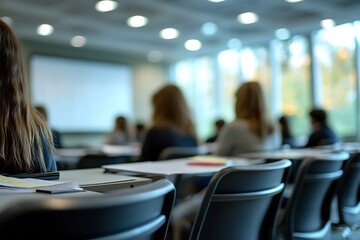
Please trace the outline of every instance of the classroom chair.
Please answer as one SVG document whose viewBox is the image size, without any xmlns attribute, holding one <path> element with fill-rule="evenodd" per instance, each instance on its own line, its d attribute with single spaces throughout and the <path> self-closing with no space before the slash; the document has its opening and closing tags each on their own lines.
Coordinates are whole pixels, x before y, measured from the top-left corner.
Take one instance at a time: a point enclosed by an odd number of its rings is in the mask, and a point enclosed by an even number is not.
<svg viewBox="0 0 360 240">
<path fill-rule="evenodd" d="M 175 196 L 175 190 L 173 184 L 168 180 L 162 179 L 155 182 L 143 185 L 138 187 L 119 190 L 94 196 L 62 197 L 57 195 L 41 198 L 23 200 L 15 202 L 0 212 L 0 230 L 2 239 L 108 239 L 127 240 L 166 239 L 170 215 L 173 207 Z"/>
<path fill-rule="evenodd" d="M 360 184 L 360 152 L 355 152 L 351 154 L 351 155 L 344 168 L 344 173 L 339 185 L 337 196 L 338 221 L 338 225 L 345 225 L 349 226 L 353 230 L 359 227 L 360 223 L 360 194 L 359 190 Z"/>
<path fill-rule="evenodd" d="M 315 157 L 308 157 L 301 161 L 295 180 L 292 191 L 287 200 L 282 212 L 282 217 L 278 219 L 278 238 L 287 240 L 324 239 L 331 239 L 332 232 L 331 227 L 331 205 L 337 190 L 338 184 L 343 174 L 343 168 L 344 164 L 349 157 L 349 154 L 345 152 L 339 152 L 320 155 Z"/>
<path fill-rule="evenodd" d="M 78 162 L 76 168 L 78 169 L 97 168 L 101 167 L 104 165 L 114 164 L 127 163 L 130 161 L 128 156 L 108 156 L 104 154 L 88 154 L 86 155 L 81 157 Z"/>
<path fill-rule="evenodd" d="M 271 163 L 237 167 L 229 167 L 222 170 L 215 174 L 211 180 L 204 195 L 200 208 L 193 224 L 190 236 L 190 240 L 213 240 L 224 239 L 228 240 L 243 239 L 250 240 L 269 239 L 273 239 L 276 215 L 282 195 L 291 163 L 289 160 L 282 160 Z"/>
<path fill-rule="evenodd" d="M 206 148 L 201 147 L 197 146 L 191 147 L 177 147 L 173 146 L 175 147 L 168 147 L 162 150 L 159 156 L 160 161 L 161 160 L 165 160 L 182 158 L 194 156 L 199 155 L 203 155 L 207 154 Z"/>
</svg>

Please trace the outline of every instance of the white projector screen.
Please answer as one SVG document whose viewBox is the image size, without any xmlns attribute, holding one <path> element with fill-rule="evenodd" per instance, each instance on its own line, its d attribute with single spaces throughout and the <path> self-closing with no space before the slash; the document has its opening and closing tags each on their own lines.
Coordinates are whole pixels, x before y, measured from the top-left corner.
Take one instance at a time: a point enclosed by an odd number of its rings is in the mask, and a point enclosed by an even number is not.
<svg viewBox="0 0 360 240">
<path fill-rule="evenodd" d="M 132 95 L 131 70 L 129 66 L 102 62 L 98 62 L 70 59 L 38 55 L 34 55 L 31 60 L 31 79 L 32 100 L 34 105 L 44 105 L 48 113 L 48 121 L 51 127 L 63 132 L 97 132 L 110 131 L 113 127 L 116 115 L 123 115 L 128 118 L 132 118 Z"/>
</svg>

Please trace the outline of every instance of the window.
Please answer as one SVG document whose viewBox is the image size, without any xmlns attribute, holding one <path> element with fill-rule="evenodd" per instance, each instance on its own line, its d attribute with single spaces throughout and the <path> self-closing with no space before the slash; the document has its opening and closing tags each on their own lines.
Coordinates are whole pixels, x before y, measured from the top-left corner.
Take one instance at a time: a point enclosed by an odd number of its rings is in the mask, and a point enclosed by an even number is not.
<svg viewBox="0 0 360 240">
<path fill-rule="evenodd" d="M 311 107 L 311 77 L 309 47 L 307 39 L 301 36 L 297 36 L 287 41 L 284 41 L 279 44 L 280 62 L 281 66 L 280 83 L 279 85 L 280 89 L 281 114 L 288 117 L 292 133 L 295 136 L 303 136 L 308 135 L 309 127 L 309 122 L 308 113 Z"/>
<path fill-rule="evenodd" d="M 356 109 L 356 101 L 357 97 L 356 90 L 356 79 L 355 56 L 355 37 L 354 29 L 352 24 L 346 24 L 327 30 L 322 30 L 317 33 L 314 38 L 315 48 L 315 60 L 317 63 L 319 74 L 318 85 L 319 89 L 316 89 L 318 94 L 319 103 L 318 104 L 327 110 L 329 118 L 329 123 L 341 137 L 356 135 L 357 129 L 358 115 Z"/>
<path fill-rule="evenodd" d="M 240 84 L 240 56 L 238 51 L 234 50 L 226 50 L 218 54 L 217 59 L 219 67 L 219 80 L 218 84 L 219 88 L 219 96 L 218 100 L 219 104 L 219 117 L 227 121 L 232 121 L 235 117 L 235 93 Z"/>
<path fill-rule="evenodd" d="M 257 81 L 261 84 L 266 102 L 270 114 L 271 110 L 271 78 L 268 48 L 260 46 L 262 47 L 257 47 L 245 48 L 241 49 L 240 53 L 241 69 L 242 81 Z"/>
<path fill-rule="evenodd" d="M 213 120 L 217 117 L 216 114 L 215 97 L 216 93 L 213 58 L 209 57 L 204 57 L 193 60 L 182 61 L 176 64 L 175 65 L 175 82 L 182 90 L 190 107 L 194 117 L 193 119 L 200 139 L 208 138 L 213 130 Z"/>
</svg>

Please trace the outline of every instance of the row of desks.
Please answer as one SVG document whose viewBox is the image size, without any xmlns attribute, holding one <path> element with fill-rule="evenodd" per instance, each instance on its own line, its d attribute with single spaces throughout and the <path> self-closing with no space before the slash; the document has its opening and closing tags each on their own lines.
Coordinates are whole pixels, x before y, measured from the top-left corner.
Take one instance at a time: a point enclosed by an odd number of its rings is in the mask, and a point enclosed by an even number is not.
<svg viewBox="0 0 360 240">
<path fill-rule="evenodd" d="M 360 144 L 343 145 L 340 149 L 323 148 L 313 149 L 303 149 L 283 150 L 267 152 L 244 154 L 236 158 L 228 158 L 228 164 L 218 165 L 206 164 L 202 163 L 198 164 L 192 164 L 196 162 L 194 158 L 187 158 L 168 161 L 142 162 L 122 164 L 106 165 L 101 168 L 72 170 L 60 171 L 60 181 L 67 182 L 76 182 L 88 192 L 79 193 L 61 194 L 61 196 L 71 196 L 95 194 L 101 194 L 108 191 L 124 188 L 134 187 L 151 182 L 158 178 L 171 178 L 172 176 L 188 174 L 193 175 L 208 173 L 214 173 L 226 167 L 235 165 L 238 166 L 246 166 L 261 162 L 265 159 L 289 159 L 294 160 L 312 156 L 326 154 L 335 150 L 345 150 L 351 152 L 360 150 Z M 26 194 L 2 194 L 2 199 L 0 207 L 4 206 L 13 199 L 17 199 L 25 197 L 52 197 L 48 195 L 33 193 Z"/>
</svg>

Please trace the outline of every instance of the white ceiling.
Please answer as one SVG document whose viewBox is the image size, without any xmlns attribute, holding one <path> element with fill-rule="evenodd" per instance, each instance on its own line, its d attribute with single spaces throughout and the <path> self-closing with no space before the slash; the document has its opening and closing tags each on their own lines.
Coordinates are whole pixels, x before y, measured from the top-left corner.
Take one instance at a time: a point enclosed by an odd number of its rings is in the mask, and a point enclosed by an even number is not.
<svg viewBox="0 0 360 240">
<path fill-rule="evenodd" d="M 321 28 L 319 22 L 324 19 L 331 18 L 340 24 L 360 19 L 360 0 L 305 0 L 301 2 L 292 4 L 281 0 L 229 0 L 219 3 L 213 3 L 206 0 L 117 0 L 118 8 L 114 11 L 103 13 L 96 12 L 94 7 L 97 0 L 0 0 L 0 16 L 7 16 L 13 19 L 12 27 L 21 39 L 59 44 L 68 46 L 71 38 L 76 35 L 81 35 L 87 37 L 87 44 L 84 48 L 109 51 L 121 54 L 145 58 L 150 51 L 155 50 L 162 52 L 165 61 L 171 61 L 216 52 L 227 48 L 227 43 L 230 38 L 239 38 L 244 45 L 252 43 L 263 43 L 274 37 L 274 30 L 281 28 L 288 28 L 292 34 L 301 34 Z M 237 15 L 247 11 L 252 11 L 259 15 L 259 22 L 249 25 L 242 25 L 237 22 Z M 148 17 L 149 21 L 147 26 L 140 28 L 131 28 L 126 25 L 127 18 L 134 15 L 142 15 Z M 179 38 L 171 40 L 164 40 L 159 37 L 159 31 L 168 27 L 177 28 L 180 32 Z M 203 44 L 202 49 L 197 52 L 190 52 L 184 49 L 184 41 L 193 38 L 201 40 Z M 218 26 L 218 33 L 212 37 L 201 35 L 201 26 L 207 22 L 215 22 Z M 43 23 L 53 24 L 55 30 L 52 35 L 44 37 L 36 34 L 36 26 Z"/>
</svg>

